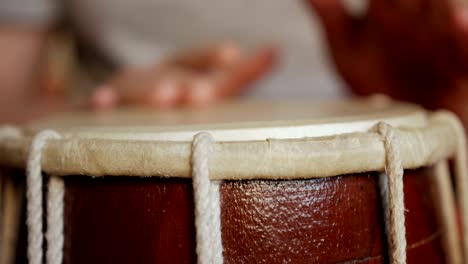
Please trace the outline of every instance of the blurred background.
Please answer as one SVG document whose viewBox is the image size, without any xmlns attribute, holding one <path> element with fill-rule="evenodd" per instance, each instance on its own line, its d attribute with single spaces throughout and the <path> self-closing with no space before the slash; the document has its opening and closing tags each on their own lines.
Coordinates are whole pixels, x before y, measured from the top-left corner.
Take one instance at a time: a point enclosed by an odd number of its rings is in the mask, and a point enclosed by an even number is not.
<svg viewBox="0 0 468 264">
<path fill-rule="evenodd" d="M 465 106 L 468 46 L 468 21 L 465 8 L 459 3 L 440 0 L 391 1 L 387 0 L 310 0 L 284 1 L 279 0 L 199 1 L 140 0 L 131 2 L 120 0 L 3 0 L 0 4 L 0 52 L 4 58 L 0 63 L 1 102 L 0 121 L 12 123 L 26 122 L 51 111 L 63 111 L 71 109 L 103 111 L 122 106 L 132 106 L 157 108 L 198 107 L 236 98 L 261 98 L 267 100 L 289 100 L 308 98 L 312 100 L 336 99 L 355 95 L 386 94 L 396 99 L 415 102 L 431 109 L 448 108 L 463 117 L 467 115 Z"/>
</svg>

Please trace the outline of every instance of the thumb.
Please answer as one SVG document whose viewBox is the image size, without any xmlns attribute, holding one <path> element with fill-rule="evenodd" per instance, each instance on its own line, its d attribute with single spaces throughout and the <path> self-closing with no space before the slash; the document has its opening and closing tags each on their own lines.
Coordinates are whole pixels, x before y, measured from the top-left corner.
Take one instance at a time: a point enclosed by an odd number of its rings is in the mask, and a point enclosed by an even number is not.
<svg viewBox="0 0 468 264">
<path fill-rule="evenodd" d="M 349 36 L 353 33 L 351 32 L 352 26 L 352 18 L 347 12 L 343 3 L 343 0 L 305 0 L 306 5 L 315 11 L 319 17 L 324 28 L 329 41 L 332 47 L 337 45 L 344 44 L 349 40 Z"/>
</svg>

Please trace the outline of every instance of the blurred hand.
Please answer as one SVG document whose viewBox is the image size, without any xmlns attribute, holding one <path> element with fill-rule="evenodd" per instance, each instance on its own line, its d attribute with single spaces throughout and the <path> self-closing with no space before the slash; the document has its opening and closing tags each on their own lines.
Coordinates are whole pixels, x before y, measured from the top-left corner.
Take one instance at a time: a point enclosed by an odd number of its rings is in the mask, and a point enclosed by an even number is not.
<svg viewBox="0 0 468 264">
<path fill-rule="evenodd" d="M 152 106 L 157 107 L 169 107 L 183 105 L 203 105 L 211 103 L 237 95 L 244 91 L 251 84 L 269 71 L 275 62 L 275 53 L 273 49 L 265 49 L 259 50 L 254 54 L 247 54 L 237 46 L 229 44 L 225 44 L 201 50 L 192 51 L 147 68 L 132 68 L 123 70 L 107 82 L 97 88 L 91 98 L 91 104 L 96 109 L 108 109 L 123 104 Z"/>
<path fill-rule="evenodd" d="M 445 0 L 370 0 L 368 11 L 363 17 L 355 18 L 346 13 L 342 0 L 306 0 L 309 5 L 314 8 L 321 20 L 326 32 L 331 55 L 339 72 L 352 90 L 361 95 L 376 93 L 384 93 L 401 100 L 413 101 L 430 108 L 445 107 L 464 115 L 468 118 L 466 103 L 468 99 L 468 89 L 467 85 L 468 75 L 468 10 L 460 8 L 456 9 L 453 1 Z"/>
</svg>

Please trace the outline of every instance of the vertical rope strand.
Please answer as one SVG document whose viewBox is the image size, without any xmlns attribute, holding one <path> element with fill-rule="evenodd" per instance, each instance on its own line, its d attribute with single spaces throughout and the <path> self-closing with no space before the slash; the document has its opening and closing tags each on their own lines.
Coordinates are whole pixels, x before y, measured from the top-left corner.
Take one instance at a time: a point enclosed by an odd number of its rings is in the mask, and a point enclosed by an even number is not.
<svg viewBox="0 0 468 264">
<path fill-rule="evenodd" d="M 441 235 L 446 257 L 446 263 L 451 263 L 456 264 L 463 263 L 463 259 L 462 248 L 460 243 L 456 217 L 456 212 L 453 189 L 451 183 L 450 172 L 448 162 L 447 160 L 441 160 L 435 166 L 434 185 L 437 190 L 437 197 L 435 201 L 436 207 L 440 213 L 440 221 L 442 225 L 442 235 Z"/>
<path fill-rule="evenodd" d="M 47 205 L 47 227 L 46 238 L 47 242 L 46 263 L 49 264 L 61 264 L 63 257 L 63 244 L 64 238 L 63 229 L 64 225 L 63 221 L 64 203 L 64 195 L 65 191 L 64 180 L 60 177 L 55 176 L 51 176 L 49 180 L 48 188 Z"/>
<path fill-rule="evenodd" d="M 454 130 L 457 143 L 457 147 L 454 158 L 454 176 L 455 180 L 459 206 L 461 210 L 462 223 L 464 263 L 468 262 L 468 187 L 467 148 L 466 136 L 464 128 L 462 124 L 455 114 L 447 111 L 440 111 L 433 117 L 448 122 Z"/>
<path fill-rule="evenodd" d="M 43 260 L 43 213 L 42 200 L 43 196 L 42 191 L 42 171 L 41 166 L 42 152 L 48 140 L 53 139 L 59 139 L 61 135 L 48 129 L 37 134 L 34 138 L 31 144 L 29 155 L 27 162 L 26 196 L 27 200 L 27 216 L 28 238 L 28 246 L 27 251 L 29 264 L 42 264 Z"/>
<path fill-rule="evenodd" d="M 389 242 L 390 252 L 390 259 L 391 263 L 399 264 L 406 263 L 406 238 L 404 197 L 403 182 L 403 170 L 400 153 L 400 143 L 394 129 L 386 123 L 380 122 L 377 126 L 378 133 L 383 137 L 386 153 L 385 180 L 381 175 L 380 183 L 384 189 L 381 189 L 384 209 L 385 221 L 387 235 Z"/>
<path fill-rule="evenodd" d="M 210 134 L 203 132 L 195 135 L 192 145 L 192 171 L 195 207 L 196 246 L 196 251 L 199 264 L 223 264 L 223 251 L 221 234 L 220 209 L 219 182 L 211 182 L 209 176 L 209 159 L 212 151 L 213 139 Z"/>
</svg>

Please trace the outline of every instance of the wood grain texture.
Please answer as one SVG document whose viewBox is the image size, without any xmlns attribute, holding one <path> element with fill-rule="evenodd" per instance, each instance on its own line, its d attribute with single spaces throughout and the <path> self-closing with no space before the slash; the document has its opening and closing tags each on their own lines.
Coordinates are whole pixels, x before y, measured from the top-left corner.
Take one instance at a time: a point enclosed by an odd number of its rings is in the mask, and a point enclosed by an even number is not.
<svg viewBox="0 0 468 264">
<path fill-rule="evenodd" d="M 221 187 L 222 234 L 225 263 L 315 263 L 334 262 L 381 263 L 387 261 L 384 229 L 376 173 L 368 173 L 320 179 L 285 181 L 225 181 Z M 79 177 L 66 177 L 65 238 L 65 263 L 196 263 L 194 235 L 193 205 L 191 181 L 187 179 L 116 177 L 95 178 Z M 431 189 L 431 169 L 422 169 L 415 171 L 406 171 L 404 181 L 405 185 L 406 219 L 408 247 L 408 263 L 443 263 L 444 257 L 440 243 L 440 235 Z"/>
</svg>

